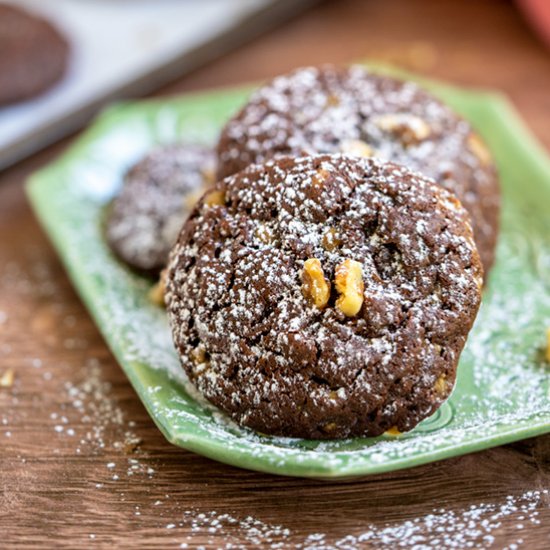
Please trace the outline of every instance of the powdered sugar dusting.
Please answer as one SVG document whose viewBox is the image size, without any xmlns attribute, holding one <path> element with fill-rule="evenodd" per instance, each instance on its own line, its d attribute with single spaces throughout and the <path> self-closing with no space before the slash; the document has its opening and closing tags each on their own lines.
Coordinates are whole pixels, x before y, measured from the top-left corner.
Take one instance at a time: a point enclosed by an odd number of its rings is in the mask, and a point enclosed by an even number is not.
<svg viewBox="0 0 550 550">
<path fill-rule="evenodd" d="M 468 123 L 430 94 L 412 82 L 401 81 L 375 74 L 360 66 L 344 68 L 326 65 L 318 67 L 305 67 L 277 77 L 254 92 L 246 105 L 223 129 L 218 148 L 220 160 L 219 175 L 224 176 L 234 173 L 252 163 L 287 154 L 292 155 L 341 152 L 384 158 L 420 171 L 457 195 L 471 215 L 476 239 L 484 265 L 489 266 L 492 262 L 496 239 L 499 198 L 498 182 L 490 154 Z"/>
<path fill-rule="evenodd" d="M 164 426 L 172 441 L 199 452 L 208 452 L 232 463 L 279 473 L 320 477 L 347 476 L 383 471 L 465 452 L 472 446 L 484 447 L 546 431 L 550 417 L 549 378 L 541 353 L 545 342 L 545 328 L 550 325 L 549 234 L 536 204 L 528 201 L 526 194 L 514 189 L 522 189 L 532 181 L 516 181 L 512 175 L 504 182 L 505 202 L 498 261 L 485 292 L 483 305 L 460 362 L 456 390 L 435 415 L 404 436 L 348 440 L 323 443 L 263 436 L 239 427 L 201 400 L 186 383 L 171 341 L 165 314 L 145 300 L 149 284 L 127 272 L 109 253 L 102 237 L 100 222 L 104 205 L 114 193 L 123 170 L 158 139 L 160 132 L 156 117 L 169 111 L 177 121 L 178 134 L 162 135 L 164 141 L 197 136 L 198 128 L 212 137 L 223 122 L 244 101 L 246 92 L 224 93 L 222 98 L 202 104 L 186 100 L 143 110 L 143 106 L 128 111 L 124 118 L 116 114 L 117 124 L 80 146 L 81 157 L 69 159 L 46 174 L 42 193 L 36 185 L 36 196 L 48 195 L 48 207 L 41 210 L 50 228 L 54 228 L 61 253 L 74 275 L 74 282 L 91 306 L 104 335 L 160 425 Z M 9 344 L 0 343 L 0 353 L 9 353 Z M 487 113 L 487 124 L 500 128 Z M 163 389 L 152 393 L 145 388 L 159 386 Z M 113 149 L 113 142 L 125 145 Z"/>
<path fill-rule="evenodd" d="M 512 533 L 508 538 L 510 550 L 521 547 L 524 541 L 523 532 L 540 524 L 539 514 L 540 508 L 548 506 L 548 490 L 530 490 L 518 495 L 510 495 L 496 502 L 479 502 L 463 508 L 435 508 L 428 514 L 395 523 L 372 523 L 364 525 L 353 534 L 337 537 L 323 530 L 304 535 L 282 525 L 265 522 L 253 516 L 240 518 L 231 514 L 214 511 L 203 512 L 196 510 L 185 511 L 180 521 L 166 525 L 166 529 L 174 530 L 176 537 L 179 529 L 191 532 L 182 539 L 179 548 L 194 547 L 197 534 L 208 545 L 226 549 L 244 549 L 253 545 L 272 549 L 285 548 L 325 550 L 342 549 L 353 550 L 366 547 L 419 549 L 438 548 L 455 549 L 474 548 L 495 549 L 495 536 L 505 521 Z"/>
<path fill-rule="evenodd" d="M 52 440 L 49 450 L 56 454 L 57 446 L 67 447 L 76 455 L 93 456 L 100 461 L 101 469 L 87 474 L 81 481 L 88 483 L 86 490 L 96 498 L 103 493 L 113 495 L 112 486 L 117 488 L 114 494 L 121 504 L 126 502 L 125 514 L 143 526 L 153 524 L 156 536 L 163 536 L 163 546 L 169 548 L 196 548 L 200 546 L 233 549 L 260 546 L 268 548 L 332 549 L 345 548 L 352 550 L 366 547 L 427 548 L 502 548 L 502 534 L 505 529 L 508 548 L 528 547 L 524 541 L 527 532 L 539 526 L 548 507 L 549 497 L 547 490 L 530 490 L 498 498 L 492 497 L 466 505 L 438 507 L 423 515 L 409 514 L 408 519 L 389 522 L 371 520 L 360 523 L 346 534 L 331 522 L 314 530 L 281 521 L 277 513 L 253 509 L 245 513 L 231 510 L 230 501 L 208 508 L 190 507 L 187 502 L 180 510 L 176 497 L 167 494 L 158 499 L 158 480 L 160 475 L 148 454 L 140 449 L 134 422 L 127 417 L 111 386 L 104 378 L 104 365 L 96 358 L 90 358 L 76 371 L 72 371 L 70 381 L 49 375 L 47 383 L 57 387 L 60 399 L 65 405 L 52 410 L 45 425 L 51 429 Z M 5 265 L 0 271 L 0 286 L 11 289 L 19 295 L 33 294 L 59 305 L 55 298 L 59 293 L 56 278 L 43 262 L 37 261 L 32 266 L 32 277 L 16 263 Z M 145 497 L 137 504 L 126 501 L 128 485 L 148 484 L 155 496 Z M 11 428 L 12 405 L 0 414 L 0 433 L 10 439 L 17 428 Z M 36 377 L 49 371 L 48 360 L 32 356 L 28 360 L 28 367 Z M 95 531 L 82 533 L 92 543 L 105 541 L 104 527 Z M 70 314 L 60 311 L 63 327 L 73 327 L 75 320 Z M 236 428 L 219 417 L 220 427 L 227 431 Z M 0 348 L 3 359 L 10 358 L 10 350 Z M 24 464 L 27 459 L 23 456 L 18 459 Z M 144 346 L 139 353 L 148 354 Z M 284 439 L 277 444 L 286 445 Z M 102 458 L 109 451 L 109 458 Z"/>
<path fill-rule="evenodd" d="M 216 193 L 225 195 L 225 204 L 212 206 L 206 197 L 187 222 L 168 268 L 166 299 L 174 336 L 183 366 L 203 394 L 238 421 L 264 433 L 319 438 L 340 438 L 352 435 L 378 435 L 395 425 L 404 432 L 434 411 L 451 391 L 456 363 L 480 301 L 481 269 L 464 209 L 451 196 L 427 179 L 404 168 L 378 160 L 329 155 L 298 158 L 281 157 L 264 165 L 254 165 L 216 185 Z M 341 310 L 335 297 L 322 307 L 310 304 L 300 280 L 306 261 L 317 260 L 328 281 L 333 281 L 340 266 L 351 260 L 360 266 L 364 286 L 362 307 L 349 317 Z"/>
</svg>

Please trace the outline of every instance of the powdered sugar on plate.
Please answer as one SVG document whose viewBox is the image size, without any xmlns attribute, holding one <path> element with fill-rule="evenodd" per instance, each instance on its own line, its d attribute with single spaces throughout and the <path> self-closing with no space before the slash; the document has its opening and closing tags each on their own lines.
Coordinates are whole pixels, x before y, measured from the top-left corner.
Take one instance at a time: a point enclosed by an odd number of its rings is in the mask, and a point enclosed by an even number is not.
<svg viewBox="0 0 550 550">
<path fill-rule="evenodd" d="M 115 125 L 100 121 L 101 132 L 91 134 L 79 147 L 78 154 L 51 168 L 35 181 L 35 200 L 79 291 L 84 297 L 102 331 L 147 408 L 171 442 L 233 464 L 280 473 L 318 477 L 352 476 L 409 466 L 548 431 L 550 423 L 549 377 L 543 354 L 546 327 L 550 325 L 550 285 L 549 281 L 550 249 L 545 213 L 536 208 L 548 194 L 546 188 L 537 189 L 538 202 L 530 201 L 528 193 L 516 191 L 518 185 L 537 181 L 534 177 L 518 183 L 512 175 L 504 181 L 504 208 L 497 264 L 489 280 L 480 314 L 462 357 L 456 388 L 450 400 L 434 415 L 411 432 L 400 436 L 320 442 L 268 437 L 240 428 L 203 401 L 187 383 L 173 348 L 164 311 L 147 302 L 146 295 L 151 283 L 128 272 L 110 255 L 103 238 L 101 222 L 105 204 L 116 190 L 123 172 L 139 151 L 159 141 L 156 117 L 170 108 L 158 105 L 145 113 L 139 109 L 129 110 L 125 119 L 117 114 Z M 187 137 L 185 121 L 192 110 L 194 125 L 190 135 L 201 121 L 212 130 L 214 119 L 221 123 L 243 98 L 218 105 L 217 115 L 201 105 L 174 104 L 172 114 L 178 121 L 172 138 Z M 509 131 L 499 115 L 486 113 L 485 120 L 501 135 Z M 115 156 L 105 157 L 106 148 L 124 140 L 124 147 Z M 529 162 L 518 154 L 515 163 Z M 101 193 L 94 184 L 101 180 Z"/>
</svg>

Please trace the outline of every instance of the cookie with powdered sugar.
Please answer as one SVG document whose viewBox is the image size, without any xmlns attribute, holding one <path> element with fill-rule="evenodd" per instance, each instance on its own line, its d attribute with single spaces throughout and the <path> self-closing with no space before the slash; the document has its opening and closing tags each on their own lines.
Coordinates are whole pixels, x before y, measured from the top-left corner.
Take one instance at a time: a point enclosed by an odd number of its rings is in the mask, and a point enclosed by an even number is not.
<svg viewBox="0 0 550 550">
<path fill-rule="evenodd" d="M 106 225 L 106 235 L 108 243 L 117 256 L 132 268 L 142 272 L 157 274 L 165 267 L 170 249 L 175 243 L 183 222 L 198 199 L 214 179 L 215 163 L 215 156 L 212 150 L 198 145 L 182 144 L 161 147 L 154 149 L 128 171 L 124 178 L 123 185 L 119 194 L 112 203 L 108 211 Z"/>
<path fill-rule="evenodd" d="M 224 128 L 218 145 L 219 165 L 219 178 L 235 173 L 248 165 L 281 155 L 304 155 L 316 153 L 342 153 L 368 157 L 375 156 L 401 164 L 424 174 L 455 194 L 471 216 L 476 241 L 486 272 L 493 263 L 498 230 L 500 195 L 497 175 L 490 153 L 480 137 L 472 129 L 470 124 L 418 85 L 373 73 L 363 67 L 340 68 L 328 66 L 302 68 L 276 78 L 254 92 L 245 106 Z"/>
<path fill-rule="evenodd" d="M 382 160 L 330 155 L 283 157 L 250 167 L 217 183 L 199 202 L 188 219 L 171 254 L 167 270 L 166 301 L 173 337 L 184 370 L 201 394 L 241 424 L 263 433 L 308 438 L 335 438 L 378 435 L 390 429 L 408 431 L 439 407 L 453 389 L 458 360 L 480 304 L 482 270 L 468 215 L 456 197 L 416 172 Z"/>
</svg>

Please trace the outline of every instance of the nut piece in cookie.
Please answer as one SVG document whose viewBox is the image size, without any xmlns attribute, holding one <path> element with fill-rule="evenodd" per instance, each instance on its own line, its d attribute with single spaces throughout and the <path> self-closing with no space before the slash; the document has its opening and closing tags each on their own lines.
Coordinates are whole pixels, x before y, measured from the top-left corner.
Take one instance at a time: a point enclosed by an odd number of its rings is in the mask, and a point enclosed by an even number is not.
<svg viewBox="0 0 550 550">
<path fill-rule="evenodd" d="M 399 140 L 406 146 L 413 144 L 417 144 L 430 136 L 431 132 L 430 126 L 422 119 L 416 116 L 406 113 L 392 113 L 376 117 L 373 123 L 382 130 L 391 134 Z"/>
<path fill-rule="evenodd" d="M 174 243 L 185 219 L 210 182 L 205 179 L 204 173 L 211 173 L 215 164 L 214 153 L 210 150 L 199 145 L 182 144 L 162 147 L 152 151 L 128 171 L 124 178 L 122 189 L 110 206 L 106 223 L 106 235 L 108 243 L 117 256 L 131 267 L 139 271 L 156 275 L 165 267 L 170 249 Z"/>
<path fill-rule="evenodd" d="M 303 284 L 302 290 L 305 297 L 316 307 L 321 309 L 327 306 L 330 296 L 330 283 L 325 277 L 320 261 L 314 257 L 305 261 L 301 276 Z"/>
<path fill-rule="evenodd" d="M 203 204 L 209 207 L 212 206 L 223 206 L 225 203 L 225 195 L 222 191 L 214 190 L 205 194 L 203 200 Z"/>
<path fill-rule="evenodd" d="M 340 149 L 343 154 L 354 156 L 363 157 L 370 157 L 375 156 L 375 151 L 368 144 L 361 140 L 353 139 L 355 140 L 346 140 L 341 143 Z"/>
<path fill-rule="evenodd" d="M 335 272 L 335 286 L 340 295 L 336 302 L 336 307 L 348 317 L 352 317 L 358 314 L 362 306 L 364 297 L 363 298 L 364 288 L 363 277 L 361 264 L 354 260 L 347 259 L 337 266 Z"/>
<path fill-rule="evenodd" d="M 481 137 L 477 134 L 472 132 L 468 137 L 467 143 L 468 147 L 474 154 L 483 166 L 490 166 L 493 162 L 492 156 L 488 148 L 483 141 Z"/>
<path fill-rule="evenodd" d="M 400 164 L 431 178 L 455 195 L 470 214 L 476 242 L 486 273 L 493 263 L 498 230 L 500 192 L 496 169 L 486 146 L 467 121 L 417 84 L 374 73 L 361 66 L 343 68 L 325 65 L 318 67 L 305 67 L 277 77 L 257 90 L 238 114 L 228 121 L 221 134 L 217 149 L 219 154 L 218 175 L 220 179 L 243 169 L 248 165 L 284 155 L 300 156 L 306 153 L 335 153 L 363 157 L 378 157 Z"/>
<path fill-rule="evenodd" d="M 336 229 L 330 226 L 324 233 L 322 239 L 322 245 L 324 249 L 330 252 L 334 251 L 337 248 L 342 244 L 342 240 L 338 235 Z"/>
<path fill-rule="evenodd" d="M 223 206 L 197 205 L 183 227 L 169 260 L 165 300 L 173 338 L 182 366 L 199 393 L 239 423 L 265 434 L 310 438 L 336 438 L 379 435 L 391 429 L 406 432 L 434 412 L 449 395 L 453 387 L 458 361 L 481 300 L 478 281 L 483 273 L 466 211 L 451 194 L 420 174 L 379 159 L 334 155 L 279 158 L 252 166 L 215 184 L 214 191 L 225 198 Z"/>
<path fill-rule="evenodd" d="M 166 270 L 163 270 L 160 274 L 158 281 L 153 285 L 149 291 L 148 296 L 150 302 L 160 307 L 164 307 L 164 298 L 166 290 Z"/>
</svg>

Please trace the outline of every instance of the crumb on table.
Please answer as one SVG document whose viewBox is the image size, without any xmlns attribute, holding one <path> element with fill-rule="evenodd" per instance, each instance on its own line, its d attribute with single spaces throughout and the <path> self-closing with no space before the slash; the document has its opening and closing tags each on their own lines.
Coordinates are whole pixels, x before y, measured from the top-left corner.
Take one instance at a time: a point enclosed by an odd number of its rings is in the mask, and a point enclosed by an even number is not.
<svg viewBox="0 0 550 550">
<path fill-rule="evenodd" d="M 5 388 L 9 388 L 13 385 L 14 381 L 14 378 L 15 374 L 13 369 L 9 368 L 4 372 L 0 378 L 0 387 Z"/>
</svg>

